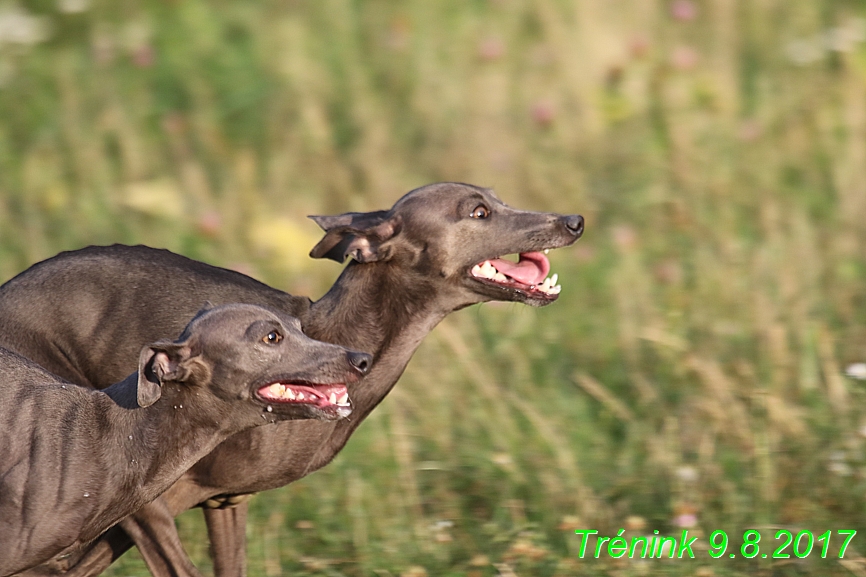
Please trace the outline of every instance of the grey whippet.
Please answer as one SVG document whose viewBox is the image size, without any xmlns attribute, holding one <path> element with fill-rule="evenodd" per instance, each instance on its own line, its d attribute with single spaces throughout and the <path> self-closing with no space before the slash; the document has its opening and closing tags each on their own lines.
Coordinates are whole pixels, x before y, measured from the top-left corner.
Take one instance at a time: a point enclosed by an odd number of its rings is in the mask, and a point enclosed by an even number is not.
<svg viewBox="0 0 866 577">
<path fill-rule="evenodd" d="M 62 254 L 34 266 L 0 287 L 0 342 L 81 385 L 103 388 L 130 370 L 138 345 L 178 330 L 178 318 L 194 312 L 201 300 L 265 304 L 299 317 L 306 335 L 374 354 L 371 372 L 353 395 L 354 416 L 337 422 L 295 421 L 233 435 L 193 467 L 160 498 L 127 519 L 121 527 L 133 538 L 154 575 L 198 575 L 178 540 L 172 517 L 199 504 L 204 508 L 217 577 L 244 575 L 246 507 L 242 495 L 283 486 L 324 466 L 333 459 L 362 420 L 390 391 L 425 335 L 450 312 L 484 301 L 514 301 L 540 307 L 556 301 L 560 289 L 544 252 L 572 244 L 584 233 L 583 217 L 517 210 L 503 203 L 491 190 L 461 183 L 438 183 L 410 191 L 389 210 L 312 217 L 326 232 L 310 256 L 350 262 L 329 291 L 318 301 L 278 291 L 243 275 L 149 247 L 94 247 Z M 82 558 L 69 561 L 72 575 L 96 575 L 131 545 L 128 535 L 114 528 Z M 518 263 L 499 257 L 518 252 Z"/>
<path fill-rule="evenodd" d="M 250 428 L 290 419 L 339 419 L 351 413 L 346 383 L 354 383 L 370 366 L 371 356 L 305 337 L 296 318 L 254 305 L 232 304 L 203 311 L 192 320 L 177 341 L 161 341 L 142 348 L 136 373 L 102 391 L 79 387 L 52 374 L 28 360 L 0 346 L 0 576 L 7 576 L 72 552 L 157 497 L 197 461 L 227 437 Z M 294 400 L 303 394 L 316 400 L 304 403 Z"/>
</svg>

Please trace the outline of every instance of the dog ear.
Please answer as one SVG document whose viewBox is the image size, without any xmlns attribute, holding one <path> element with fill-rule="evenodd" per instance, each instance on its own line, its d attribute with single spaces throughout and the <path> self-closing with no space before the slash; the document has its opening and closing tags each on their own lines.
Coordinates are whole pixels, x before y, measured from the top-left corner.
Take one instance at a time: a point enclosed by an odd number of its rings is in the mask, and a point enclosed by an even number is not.
<svg viewBox="0 0 866 577">
<path fill-rule="evenodd" d="M 185 343 L 175 343 L 167 341 L 160 341 L 142 349 L 140 357 L 138 375 L 137 400 L 139 407 L 146 407 L 151 405 L 161 397 L 161 386 L 166 382 L 184 382 L 190 379 L 194 372 L 193 361 L 190 347 Z"/>
<path fill-rule="evenodd" d="M 365 263 L 388 260 L 393 254 L 389 242 L 398 234 L 403 226 L 400 216 L 390 216 L 387 210 L 365 213 L 349 213 L 333 216 L 309 216 L 327 233 L 309 254 L 313 258 L 328 258 L 343 263 L 346 257 L 351 257 L 361 263 Z"/>
<path fill-rule="evenodd" d="M 159 399 L 161 395 L 161 384 L 152 371 L 152 363 L 157 352 L 153 347 L 144 347 L 140 354 L 138 373 L 138 378 L 136 396 L 138 406 L 143 408 L 151 405 Z"/>
</svg>

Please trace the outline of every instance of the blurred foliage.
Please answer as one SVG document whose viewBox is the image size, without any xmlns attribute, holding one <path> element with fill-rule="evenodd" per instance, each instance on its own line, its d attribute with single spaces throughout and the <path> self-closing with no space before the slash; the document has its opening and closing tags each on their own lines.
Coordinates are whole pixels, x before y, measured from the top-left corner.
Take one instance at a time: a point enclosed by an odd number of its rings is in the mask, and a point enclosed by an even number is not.
<svg viewBox="0 0 866 577">
<path fill-rule="evenodd" d="M 241 270 L 288 291 L 319 297 L 339 272 L 335 265 L 306 258 L 319 233 L 303 215 L 387 208 L 405 191 L 431 181 L 456 180 L 494 187 L 507 202 L 523 208 L 585 214 L 588 233 L 575 247 L 550 253 L 564 289 L 558 303 L 541 310 L 492 303 L 452 315 L 427 338 L 401 381 L 334 463 L 308 479 L 254 498 L 248 532 L 250 576 L 298 575 L 866 575 L 864 533 L 855 537 L 845 559 L 713 560 L 701 549 L 694 561 L 580 560 L 574 529 L 678 534 L 684 526 L 697 536 L 725 528 L 734 542 L 748 528 L 771 530 L 865 529 L 866 421 L 863 383 L 844 375 L 847 366 L 866 360 L 866 9 L 857 0 L 404 0 L 281 0 L 0 0 L 0 279 L 56 252 L 95 243 L 145 243 Z M 193 561 L 208 572 L 207 541 L 199 511 L 178 519 Z M 146 573 L 133 553 L 112 568 L 113 576 Z"/>
</svg>

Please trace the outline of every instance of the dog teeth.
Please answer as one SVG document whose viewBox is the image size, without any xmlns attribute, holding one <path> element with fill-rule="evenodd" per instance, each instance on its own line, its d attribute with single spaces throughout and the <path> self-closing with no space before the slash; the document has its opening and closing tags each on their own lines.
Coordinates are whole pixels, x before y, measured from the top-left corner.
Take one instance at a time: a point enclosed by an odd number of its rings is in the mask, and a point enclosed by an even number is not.
<svg viewBox="0 0 866 577">
<path fill-rule="evenodd" d="M 551 249 L 544 249 L 543 252 L 545 255 L 548 254 L 549 254 L 550 250 Z"/>
<path fill-rule="evenodd" d="M 349 406 L 348 394 L 347 393 L 343 393 L 336 403 L 337 404 L 341 406 Z"/>
<path fill-rule="evenodd" d="M 562 288 L 561 285 L 557 284 L 558 278 L 558 274 L 553 274 L 552 276 L 545 279 L 541 284 L 531 288 L 539 291 L 549 295 L 556 295 L 560 293 Z"/>
<path fill-rule="evenodd" d="M 318 394 L 314 392 L 295 392 L 289 387 L 278 383 L 268 387 L 268 392 L 275 397 L 290 401 L 299 401 L 316 402 L 326 399 L 332 404 L 339 405 L 348 403 L 348 395 L 344 393 L 341 397 L 337 397 L 336 393 L 332 392 L 327 396 Z"/>
<path fill-rule="evenodd" d="M 476 277 L 483 278 L 500 282 L 507 282 L 507 277 L 502 273 L 500 273 L 490 261 L 484 261 L 482 264 L 473 266 L 471 270 L 471 274 Z"/>
<path fill-rule="evenodd" d="M 268 389 L 270 394 L 276 397 L 282 397 L 285 392 L 285 387 L 278 383 L 273 383 Z"/>
</svg>

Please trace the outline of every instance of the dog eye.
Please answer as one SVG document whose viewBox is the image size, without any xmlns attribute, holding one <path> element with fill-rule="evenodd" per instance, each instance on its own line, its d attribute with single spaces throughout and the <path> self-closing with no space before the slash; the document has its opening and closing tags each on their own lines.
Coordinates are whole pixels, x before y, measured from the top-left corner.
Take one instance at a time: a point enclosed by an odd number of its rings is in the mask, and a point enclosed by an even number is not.
<svg viewBox="0 0 866 577">
<path fill-rule="evenodd" d="M 489 215 L 489 211 L 487 207 L 483 205 L 479 205 L 473 210 L 471 214 L 471 218 L 482 219 L 486 219 Z"/>
<path fill-rule="evenodd" d="M 279 332 L 275 331 L 271 331 L 264 337 L 263 337 L 262 341 L 268 344 L 276 344 L 280 342 L 283 338 L 283 337 Z"/>
</svg>

